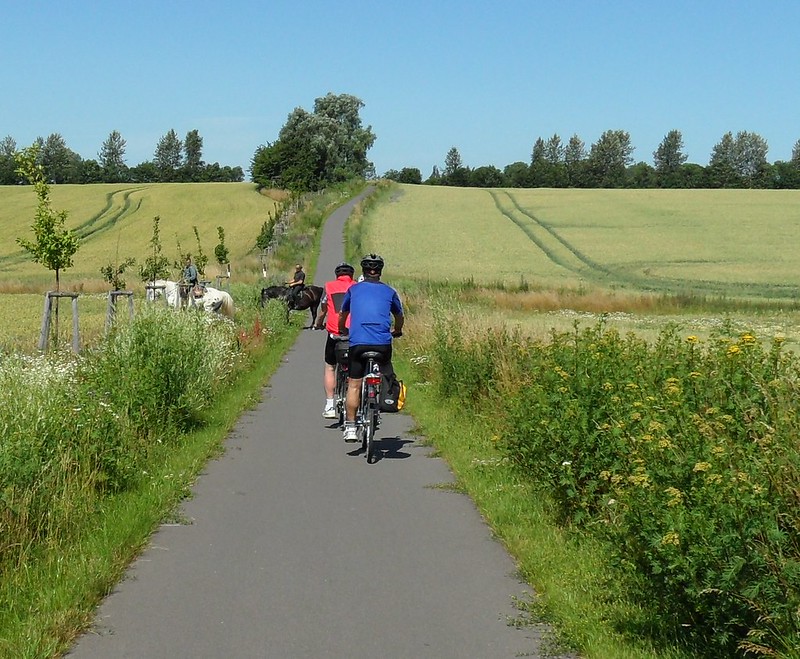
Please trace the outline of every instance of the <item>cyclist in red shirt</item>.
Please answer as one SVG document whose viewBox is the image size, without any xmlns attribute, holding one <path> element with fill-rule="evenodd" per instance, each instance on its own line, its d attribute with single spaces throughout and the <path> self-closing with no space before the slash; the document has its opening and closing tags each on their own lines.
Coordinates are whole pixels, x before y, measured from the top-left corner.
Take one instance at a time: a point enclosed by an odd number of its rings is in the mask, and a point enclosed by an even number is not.
<svg viewBox="0 0 800 659">
<path fill-rule="evenodd" d="M 320 305 L 320 311 L 314 329 L 322 329 L 324 322 L 328 335 L 326 341 L 324 359 L 325 363 L 323 381 L 326 397 L 325 407 L 322 416 L 326 418 L 338 418 L 334 402 L 336 351 L 336 342 L 348 340 L 346 336 L 342 337 L 339 333 L 339 313 L 341 309 L 341 304 L 347 290 L 355 283 L 353 279 L 354 267 L 348 263 L 344 262 L 335 267 L 335 273 L 336 279 L 325 283 Z"/>
</svg>

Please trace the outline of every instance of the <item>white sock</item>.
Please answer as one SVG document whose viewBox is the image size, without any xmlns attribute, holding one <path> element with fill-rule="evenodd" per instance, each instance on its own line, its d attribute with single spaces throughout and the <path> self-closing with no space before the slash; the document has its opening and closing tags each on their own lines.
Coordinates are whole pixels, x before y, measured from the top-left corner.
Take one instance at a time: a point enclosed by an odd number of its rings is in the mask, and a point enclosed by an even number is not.
<svg viewBox="0 0 800 659">
<path fill-rule="evenodd" d="M 334 402 L 333 398 L 327 398 L 326 401 L 326 407 L 328 407 L 329 408 L 334 406 Z"/>
</svg>

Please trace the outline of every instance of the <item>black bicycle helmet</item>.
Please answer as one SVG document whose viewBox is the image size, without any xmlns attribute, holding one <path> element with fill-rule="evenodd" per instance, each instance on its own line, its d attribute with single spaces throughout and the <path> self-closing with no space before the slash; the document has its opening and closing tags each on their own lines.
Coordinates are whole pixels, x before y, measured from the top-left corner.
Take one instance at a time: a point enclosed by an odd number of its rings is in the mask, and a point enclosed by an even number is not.
<svg viewBox="0 0 800 659">
<path fill-rule="evenodd" d="M 355 270 L 353 266 L 346 262 L 343 262 L 336 266 L 335 271 L 335 276 L 338 277 L 342 275 L 349 275 L 351 278 L 354 274 Z"/>
<path fill-rule="evenodd" d="M 374 253 L 371 253 L 364 256 L 360 262 L 361 268 L 365 271 L 375 271 L 381 273 L 384 266 L 384 261 L 382 257 Z"/>
</svg>

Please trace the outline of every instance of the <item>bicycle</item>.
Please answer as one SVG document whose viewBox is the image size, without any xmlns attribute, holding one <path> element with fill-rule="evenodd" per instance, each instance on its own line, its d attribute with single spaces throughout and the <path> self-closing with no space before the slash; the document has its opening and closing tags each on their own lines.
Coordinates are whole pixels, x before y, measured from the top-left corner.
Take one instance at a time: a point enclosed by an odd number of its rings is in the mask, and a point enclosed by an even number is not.
<svg viewBox="0 0 800 659">
<path fill-rule="evenodd" d="M 339 426 L 343 426 L 345 419 L 345 412 L 347 392 L 349 376 L 349 341 L 340 339 L 335 344 L 334 350 L 336 358 L 335 375 L 334 404 L 338 417 Z"/>
<path fill-rule="evenodd" d="M 380 409 L 379 405 L 380 397 L 381 377 L 380 366 L 377 359 L 381 357 L 381 352 L 367 351 L 362 354 L 367 363 L 366 374 L 362 380 L 360 400 L 356 415 L 356 421 L 359 434 L 361 438 L 361 445 L 367 461 L 370 465 L 376 461 L 376 455 L 374 445 L 374 436 L 380 422 Z"/>
</svg>

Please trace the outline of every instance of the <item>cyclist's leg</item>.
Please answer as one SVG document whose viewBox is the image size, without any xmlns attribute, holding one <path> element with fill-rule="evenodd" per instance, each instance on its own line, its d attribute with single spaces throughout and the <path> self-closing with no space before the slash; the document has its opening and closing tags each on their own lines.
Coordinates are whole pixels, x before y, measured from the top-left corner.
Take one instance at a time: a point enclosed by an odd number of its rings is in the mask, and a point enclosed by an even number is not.
<svg viewBox="0 0 800 659">
<path fill-rule="evenodd" d="M 326 397 L 325 406 L 322 415 L 325 418 L 336 418 L 336 414 L 334 397 L 335 387 L 335 365 L 334 340 L 328 334 L 324 352 L 323 386 Z"/>
<path fill-rule="evenodd" d="M 364 374 L 365 364 L 360 355 L 367 350 L 368 346 L 351 346 L 349 353 L 349 378 L 346 403 L 346 415 L 345 419 L 346 423 L 356 422 L 356 413 L 360 400 L 361 385 Z"/>
<path fill-rule="evenodd" d="M 324 369 L 324 377 L 323 384 L 327 400 L 332 400 L 334 395 L 335 385 L 335 366 L 336 362 L 335 347 L 336 342 L 329 334 L 326 340 L 324 359 L 325 364 Z"/>
</svg>

